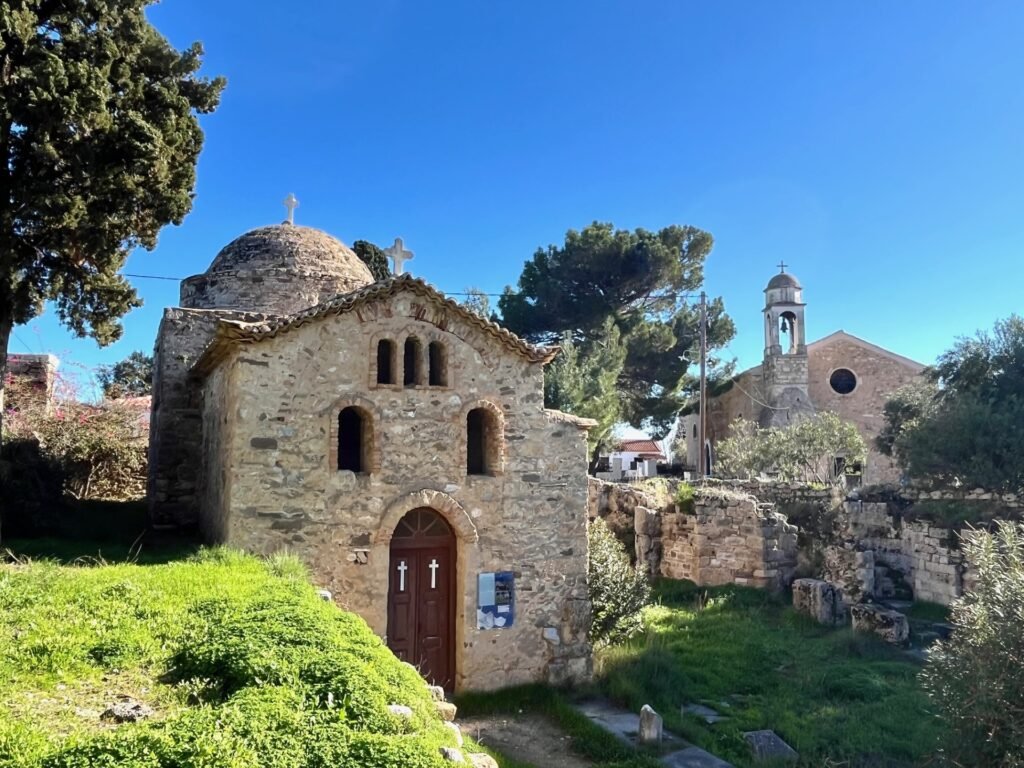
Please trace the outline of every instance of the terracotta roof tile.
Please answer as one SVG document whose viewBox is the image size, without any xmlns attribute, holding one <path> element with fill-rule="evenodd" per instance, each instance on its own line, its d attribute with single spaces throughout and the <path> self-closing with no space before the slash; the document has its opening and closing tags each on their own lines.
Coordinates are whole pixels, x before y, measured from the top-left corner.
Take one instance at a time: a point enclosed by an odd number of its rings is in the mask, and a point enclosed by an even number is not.
<svg viewBox="0 0 1024 768">
<path fill-rule="evenodd" d="M 510 331 L 480 315 L 465 308 L 422 280 L 405 274 L 371 284 L 296 313 L 256 323 L 223 320 L 218 324 L 217 333 L 201 354 L 191 369 L 194 374 L 203 375 L 213 369 L 229 350 L 236 344 L 257 342 L 267 338 L 272 338 L 308 323 L 328 316 L 344 314 L 373 301 L 391 297 L 401 292 L 409 292 L 433 301 L 489 335 L 508 349 L 532 362 L 549 363 L 557 354 L 560 348 L 531 345 Z"/>
</svg>

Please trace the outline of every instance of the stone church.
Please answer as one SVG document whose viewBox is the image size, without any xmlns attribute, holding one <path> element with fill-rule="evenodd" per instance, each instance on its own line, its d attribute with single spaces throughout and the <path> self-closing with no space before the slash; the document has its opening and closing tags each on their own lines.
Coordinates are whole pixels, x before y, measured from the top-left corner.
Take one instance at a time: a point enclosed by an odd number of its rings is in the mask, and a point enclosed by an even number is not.
<svg viewBox="0 0 1024 768">
<path fill-rule="evenodd" d="M 558 350 L 533 346 L 405 273 L 376 283 L 359 257 L 338 239 L 318 230 L 289 221 L 249 231 L 219 251 L 206 272 L 183 280 L 179 307 L 165 309 L 158 336 L 151 427 L 149 491 L 153 524 L 201 530 L 205 540 L 261 553 L 286 550 L 299 555 L 340 606 L 360 614 L 400 657 L 416 665 L 428 679 L 449 689 L 486 689 L 540 680 L 557 683 L 585 680 L 592 668 L 588 643 L 586 430 L 594 423 L 543 408 L 543 368 Z M 410 255 L 398 241 L 391 250 L 397 272 Z"/>
<path fill-rule="evenodd" d="M 925 366 L 841 330 L 808 344 L 805 338 L 805 308 L 802 285 L 794 275 L 786 272 L 784 268 L 770 279 L 765 289 L 764 325 L 765 343 L 763 363 L 733 377 L 709 397 L 705 446 L 700 447 L 698 415 L 690 412 L 680 418 L 678 429 L 686 436 L 686 466 L 698 467 L 703 453 L 706 471 L 714 474 L 715 442 L 729 436 L 730 425 L 739 418 L 757 422 L 763 427 L 782 426 L 819 411 L 830 411 L 856 425 L 867 445 L 868 455 L 862 467 L 846 467 L 843 457 L 836 457 L 835 471 L 853 472 L 853 479 L 865 485 L 899 482 L 900 472 L 891 459 L 878 452 L 873 441 L 884 425 L 883 408 L 890 394 L 918 378 Z"/>
</svg>

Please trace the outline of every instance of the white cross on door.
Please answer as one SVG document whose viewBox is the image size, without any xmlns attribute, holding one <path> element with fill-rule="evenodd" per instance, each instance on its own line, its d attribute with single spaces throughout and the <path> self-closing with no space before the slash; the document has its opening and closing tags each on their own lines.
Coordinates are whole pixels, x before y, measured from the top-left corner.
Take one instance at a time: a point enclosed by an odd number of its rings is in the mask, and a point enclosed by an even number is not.
<svg viewBox="0 0 1024 768">
<path fill-rule="evenodd" d="M 399 591 L 404 593 L 405 589 L 405 574 L 408 569 L 408 565 L 406 563 L 403 559 L 397 567 L 399 574 Z"/>
<path fill-rule="evenodd" d="M 428 566 L 431 571 L 431 589 L 436 589 L 436 581 L 437 569 L 440 567 L 435 557 Z"/>
</svg>

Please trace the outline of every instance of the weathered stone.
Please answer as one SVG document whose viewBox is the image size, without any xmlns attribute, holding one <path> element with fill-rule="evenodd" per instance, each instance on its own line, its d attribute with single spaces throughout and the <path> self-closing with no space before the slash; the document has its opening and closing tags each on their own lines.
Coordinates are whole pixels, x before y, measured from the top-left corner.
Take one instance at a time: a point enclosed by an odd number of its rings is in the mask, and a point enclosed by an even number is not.
<svg viewBox="0 0 1024 768">
<path fill-rule="evenodd" d="M 909 637 L 909 625 L 905 615 L 896 611 L 885 609 L 871 604 L 862 604 L 849 607 L 854 631 L 874 634 L 887 642 L 898 645 L 902 645 L 906 643 Z"/>
<path fill-rule="evenodd" d="M 323 600 L 327 602 L 333 602 L 333 596 L 330 590 L 324 589 L 318 589 L 317 592 L 318 597 Z"/>
<path fill-rule="evenodd" d="M 657 744 L 661 742 L 663 734 L 663 718 L 649 705 L 644 704 L 640 711 L 638 738 L 639 743 L 643 745 L 650 744 Z"/>
<path fill-rule="evenodd" d="M 783 740 L 773 730 L 760 730 L 758 731 L 744 732 L 743 736 L 749 745 L 756 761 L 799 761 L 799 754 Z"/>
<path fill-rule="evenodd" d="M 440 686 L 434 685 L 429 685 L 428 690 L 431 696 L 432 700 L 442 702 L 446 700 L 444 689 Z"/>
<path fill-rule="evenodd" d="M 109 720 L 118 723 L 134 723 L 154 715 L 154 709 L 143 703 L 126 697 L 121 701 L 117 702 L 104 711 L 100 717 L 104 720 Z"/>
<path fill-rule="evenodd" d="M 814 579 L 797 579 L 792 583 L 793 603 L 794 609 L 811 617 L 821 624 L 833 626 L 842 622 L 846 616 L 834 586 L 825 581 Z"/>
<path fill-rule="evenodd" d="M 405 720 L 411 720 L 413 716 L 413 712 L 411 708 L 405 705 L 393 704 L 389 704 L 388 709 L 391 714 Z"/>
<path fill-rule="evenodd" d="M 470 762 L 474 768 L 499 768 L 498 763 L 491 756 L 484 753 L 470 753 L 468 756 Z"/>
<path fill-rule="evenodd" d="M 448 721 L 444 721 L 444 725 L 450 730 L 451 730 L 455 738 L 457 746 L 462 747 L 464 742 L 464 739 L 458 724 Z"/>
<path fill-rule="evenodd" d="M 441 755 L 444 760 L 456 763 L 465 763 L 466 761 L 461 749 L 450 747 L 440 747 L 440 751 Z"/>
<path fill-rule="evenodd" d="M 457 712 L 457 706 L 451 703 L 444 701 L 435 701 L 434 704 L 436 711 L 443 721 L 451 722 L 455 720 Z"/>
</svg>

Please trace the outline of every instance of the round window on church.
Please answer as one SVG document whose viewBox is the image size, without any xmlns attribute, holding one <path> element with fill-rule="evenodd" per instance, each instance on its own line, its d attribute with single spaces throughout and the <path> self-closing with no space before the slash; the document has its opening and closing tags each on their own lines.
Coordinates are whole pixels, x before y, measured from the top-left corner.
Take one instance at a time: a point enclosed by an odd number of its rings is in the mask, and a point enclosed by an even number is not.
<svg viewBox="0 0 1024 768">
<path fill-rule="evenodd" d="M 841 368 L 832 372 L 829 382 L 831 387 L 836 393 L 844 395 L 849 394 L 854 391 L 857 385 L 857 379 L 855 374 L 849 369 Z"/>
</svg>

